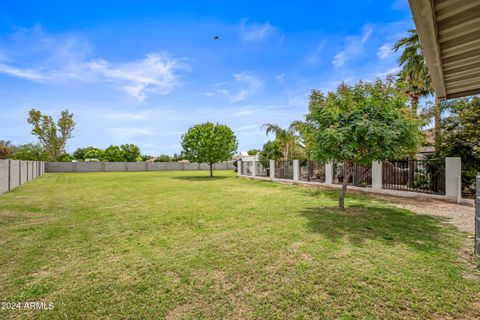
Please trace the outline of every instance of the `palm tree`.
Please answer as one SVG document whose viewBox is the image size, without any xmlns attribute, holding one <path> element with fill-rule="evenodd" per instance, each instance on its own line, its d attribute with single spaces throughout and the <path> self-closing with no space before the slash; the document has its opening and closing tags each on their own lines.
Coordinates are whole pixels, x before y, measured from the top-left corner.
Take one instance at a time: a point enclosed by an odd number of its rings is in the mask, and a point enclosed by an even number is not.
<svg viewBox="0 0 480 320">
<path fill-rule="evenodd" d="M 411 100 L 412 106 L 412 110 L 416 115 L 418 106 L 419 99 L 424 96 L 427 96 L 433 93 L 433 89 L 429 72 L 420 43 L 418 35 L 415 29 L 408 30 L 409 34 L 408 36 L 400 39 L 395 43 L 393 50 L 396 52 L 401 49 L 403 50 L 399 58 L 399 63 L 401 67 L 401 70 L 399 74 L 400 80 L 406 84 L 405 91 Z"/>
<path fill-rule="evenodd" d="M 419 98 L 434 94 L 434 90 L 428 68 L 425 60 L 417 31 L 415 29 L 411 29 L 408 36 L 400 39 L 394 45 L 393 50 L 396 52 L 401 49 L 403 50 L 399 58 L 399 62 L 401 69 L 399 74 L 401 82 L 406 86 L 405 90 L 406 94 L 411 98 L 412 110 L 416 115 L 418 106 Z M 438 152 L 441 144 L 441 121 L 442 105 L 437 102 L 432 110 L 434 121 L 434 129 L 435 147 Z"/>
<path fill-rule="evenodd" d="M 295 122 L 290 125 L 291 126 L 287 129 L 282 128 L 276 124 L 266 123 L 261 126 L 262 130 L 265 129 L 267 135 L 270 133 L 274 133 L 276 138 L 281 144 L 283 149 L 283 153 L 285 160 L 288 160 L 291 153 L 292 149 L 295 145 L 298 145 L 299 139 L 298 135 L 295 133 L 297 132 Z"/>
</svg>

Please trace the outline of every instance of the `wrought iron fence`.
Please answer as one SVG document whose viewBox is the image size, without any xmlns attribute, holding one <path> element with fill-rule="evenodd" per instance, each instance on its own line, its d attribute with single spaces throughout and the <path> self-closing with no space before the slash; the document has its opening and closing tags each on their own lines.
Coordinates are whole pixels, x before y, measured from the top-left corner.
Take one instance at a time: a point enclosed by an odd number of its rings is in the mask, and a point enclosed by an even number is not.
<svg viewBox="0 0 480 320">
<path fill-rule="evenodd" d="M 333 184 L 343 184 L 344 180 L 347 175 L 347 170 L 351 170 L 350 178 L 347 183 L 349 185 L 359 187 L 370 187 L 372 184 L 372 165 L 359 165 L 355 164 L 351 166 L 346 163 L 333 163 Z"/>
<path fill-rule="evenodd" d="M 241 162 L 242 166 L 242 172 L 240 172 L 244 175 L 251 176 L 253 175 L 253 161 L 243 161 Z"/>
<path fill-rule="evenodd" d="M 269 171 L 270 171 L 269 167 L 264 167 L 260 161 L 256 161 L 255 166 L 256 171 L 256 176 L 266 177 L 269 175 Z"/>
<path fill-rule="evenodd" d="M 275 178 L 286 179 L 293 179 L 293 161 L 289 160 L 290 161 L 281 160 L 279 161 L 275 161 Z"/>
<path fill-rule="evenodd" d="M 387 161 L 382 164 L 382 187 L 385 189 L 419 192 L 445 195 L 445 163 L 444 159 L 435 160 L 413 160 Z"/>
<path fill-rule="evenodd" d="M 476 185 L 476 178 L 477 170 L 471 167 L 463 166 L 463 163 L 462 166 L 462 179 L 461 183 L 462 193 L 462 198 L 471 199 L 475 199 Z"/>
<path fill-rule="evenodd" d="M 317 162 L 310 160 L 301 160 L 299 163 L 300 168 L 299 169 L 299 179 L 303 181 L 321 182 L 324 183 L 325 181 L 325 164 Z"/>
</svg>

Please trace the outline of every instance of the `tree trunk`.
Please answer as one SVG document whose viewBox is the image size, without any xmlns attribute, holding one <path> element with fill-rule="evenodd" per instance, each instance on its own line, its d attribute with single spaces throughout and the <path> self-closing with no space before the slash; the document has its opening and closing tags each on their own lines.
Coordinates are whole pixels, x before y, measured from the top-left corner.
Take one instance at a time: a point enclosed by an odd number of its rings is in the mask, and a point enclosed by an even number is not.
<svg viewBox="0 0 480 320">
<path fill-rule="evenodd" d="M 434 109 L 434 138 L 435 152 L 437 153 L 440 151 L 442 142 L 442 134 L 441 129 L 442 125 L 441 120 L 442 122 L 441 113 L 441 107 L 440 103 L 436 98 L 436 103 Z"/>
<path fill-rule="evenodd" d="M 351 175 L 351 168 L 349 167 L 353 166 L 349 163 L 347 163 L 346 167 L 346 171 L 344 174 L 344 178 L 340 195 L 339 202 L 339 209 L 343 211 L 345 210 L 344 201 L 345 203 L 345 196 L 349 180 Z"/>
<path fill-rule="evenodd" d="M 213 164 L 209 164 L 210 168 L 210 177 L 213 177 Z"/>
<path fill-rule="evenodd" d="M 411 98 L 412 108 L 412 112 L 417 116 L 418 105 L 419 101 L 419 96 L 416 94 L 412 94 Z"/>
</svg>

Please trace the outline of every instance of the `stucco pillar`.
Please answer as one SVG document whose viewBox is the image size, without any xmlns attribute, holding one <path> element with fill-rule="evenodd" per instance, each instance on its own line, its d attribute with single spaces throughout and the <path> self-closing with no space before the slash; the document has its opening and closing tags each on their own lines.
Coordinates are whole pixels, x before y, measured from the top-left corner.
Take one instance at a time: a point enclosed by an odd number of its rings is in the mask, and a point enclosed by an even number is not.
<svg viewBox="0 0 480 320">
<path fill-rule="evenodd" d="M 333 184 L 333 163 L 330 162 L 325 164 L 325 183 L 328 184 Z"/>
<path fill-rule="evenodd" d="M 299 160 L 293 160 L 293 179 L 294 181 L 298 181 L 299 179 Z"/>
<path fill-rule="evenodd" d="M 275 177 L 275 161 L 273 160 L 269 160 L 270 176 L 271 180 L 272 179 Z"/>
<path fill-rule="evenodd" d="M 256 161 L 254 160 L 250 162 L 252 163 L 252 167 L 251 169 L 252 171 L 252 177 L 255 177 L 256 175 Z"/>
<path fill-rule="evenodd" d="M 237 174 L 238 176 L 242 175 L 242 162 L 243 161 L 239 160 L 237 162 Z"/>
<path fill-rule="evenodd" d="M 373 161 L 372 164 L 372 189 L 375 190 L 381 190 L 382 188 L 383 176 L 382 163 L 378 161 Z"/>
<path fill-rule="evenodd" d="M 461 201 L 461 157 L 445 157 L 445 185 L 446 197 L 457 202 Z"/>
</svg>

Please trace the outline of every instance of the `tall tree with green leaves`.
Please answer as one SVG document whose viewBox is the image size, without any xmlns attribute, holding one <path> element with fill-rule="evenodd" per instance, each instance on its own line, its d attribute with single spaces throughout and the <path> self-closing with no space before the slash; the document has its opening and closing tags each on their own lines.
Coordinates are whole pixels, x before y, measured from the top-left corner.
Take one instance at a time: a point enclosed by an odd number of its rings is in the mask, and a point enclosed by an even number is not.
<svg viewBox="0 0 480 320">
<path fill-rule="evenodd" d="M 421 97 L 427 96 L 433 93 L 430 74 L 424 57 L 422 48 L 419 39 L 418 34 L 415 29 L 411 29 L 406 37 L 399 39 L 395 44 L 393 48 L 395 52 L 402 50 L 399 59 L 399 64 L 401 68 L 399 75 L 401 83 L 406 94 L 410 97 L 411 101 L 412 111 L 417 114 L 418 105 Z"/>
<path fill-rule="evenodd" d="M 13 145 L 10 141 L 2 140 L 0 140 L 0 159 L 8 159 L 14 152 L 15 147 Z"/>
<path fill-rule="evenodd" d="M 48 160 L 48 155 L 43 147 L 38 143 L 29 143 L 27 144 L 20 145 L 16 147 L 15 146 L 15 150 L 11 157 L 12 159 L 19 160 L 45 161 Z"/>
<path fill-rule="evenodd" d="M 216 124 L 209 122 L 198 124 L 190 128 L 182 137 L 182 141 L 181 142 L 185 158 L 192 162 L 207 163 L 210 167 L 210 176 L 213 177 L 213 164 L 218 162 L 227 161 L 231 159 L 238 147 L 238 143 L 235 135 L 231 129 L 227 126 L 222 124 Z"/>
<path fill-rule="evenodd" d="M 267 141 L 263 146 L 262 150 L 260 151 L 259 158 L 260 162 L 264 168 L 268 168 L 269 166 L 269 160 L 279 160 L 282 158 L 283 154 L 282 147 L 279 141 L 277 140 L 273 140 L 275 141 Z"/>
<path fill-rule="evenodd" d="M 125 154 L 123 150 L 119 147 L 117 146 L 111 145 L 105 149 L 103 155 L 103 159 L 101 160 L 104 160 L 108 162 L 121 162 L 125 161 Z"/>
<path fill-rule="evenodd" d="M 294 148 L 299 146 L 299 136 L 297 135 L 297 131 L 296 122 L 294 122 L 286 129 L 281 127 L 277 124 L 266 123 L 262 125 L 262 131 L 264 128 L 267 136 L 271 133 L 275 134 L 275 139 L 281 144 L 283 151 L 283 155 L 285 160 L 289 160 L 292 156 L 293 150 Z"/>
<path fill-rule="evenodd" d="M 401 158 L 407 155 L 415 153 L 421 140 L 418 120 L 406 103 L 406 97 L 398 91 L 395 82 L 391 77 L 384 82 L 378 80 L 372 83 L 359 82 L 354 86 L 340 85 L 335 92 L 330 92 L 325 96 L 322 92 L 313 90 L 309 106 L 309 112 L 306 116 L 313 148 L 312 153 L 313 158 L 322 162 L 329 161 L 344 162 L 347 169 L 345 175 L 339 200 L 339 209 L 344 210 L 345 195 L 353 166 L 357 164 L 370 164 L 374 159 L 378 161 Z"/>
<path fill-rule="evenodd" d="M 62 111 L 59 119 L 56 124 L 51 116 L 44 115 L 39 111 L 34 109 L 30 109 L 27 121 L 33 126 L 32 130 L 32 134 L 38 137 L 40 143 L 47 153 L 49 157 L 49 159 L 55 161 L 59 159 L 65 151 L 66 142 L 72 137 L 72 133 L 75 127 L 75 123 L 73 120 L 73 113 L 71 113 L 67 110 Z"/>
<path fill-rule="evenodd" d="M 131 162 L 142 161 L 141 159 L 141 155 L 140 148 L 134 144 L 125 144 L 120 146 L 120 150 L 121 149 L 123 153 L 124 161 Z"/>
<path fill-rule="evenodd" d="M 462 186 L 464 194 L 473 196 L 475 193 L 476 179 L 476 175 L 480 170 L 480 96 L 475 97 L 451 100 L 447 103 L 448 112 L 442 122 L 442 126 L 444 138 L 440 149 L 436 154 L 441 157 L 461 157 L 462 163 Z"/>
<path fill-rule="evenodd" d="M 406 37 L 399 39 L 395 44 L 393 48 L 395 52 L 401 50 L 401 54 L 399 58 L 399 62 L 401 69 L 399 75 L 399 85 L 410 98 L 413 111 L 416 115 L 420 98 L 435 94 L 433 87 L 430 74 L 428 68 L 422 49 L 417 31 L 415 29 L 411 29 Z M 443 105 L 436 101 L 432 108 L 429 110 L 428 114 L 431 114 L 434 120 L 434 132 L 435 146 L 437 153 L 440 149 L 442 141 L 442 119 Z"/>
</svg>

